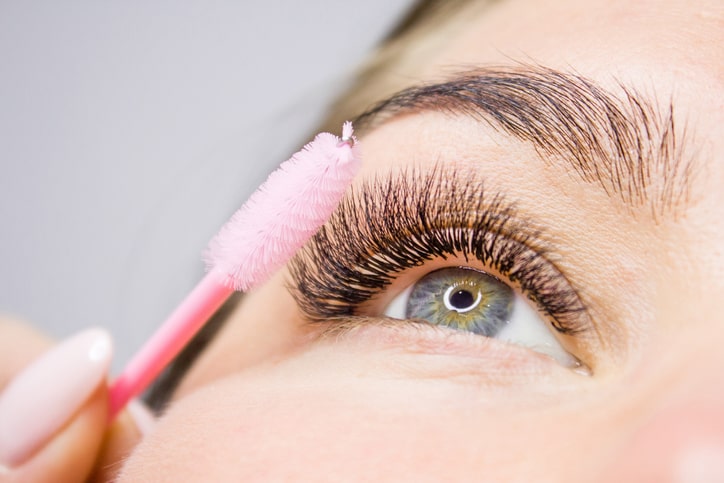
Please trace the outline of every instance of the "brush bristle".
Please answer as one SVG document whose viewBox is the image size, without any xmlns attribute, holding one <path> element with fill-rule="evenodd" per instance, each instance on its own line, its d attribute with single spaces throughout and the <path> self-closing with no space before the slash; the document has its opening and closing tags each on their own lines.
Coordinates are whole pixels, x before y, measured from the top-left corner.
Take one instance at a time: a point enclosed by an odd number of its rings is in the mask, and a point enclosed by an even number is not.
<svg viewBox="0 0 724 483">
<path fill-rule="evenodd" d="M 249 199 L 231 218 L 211 241 L 204 254 L 207 267 L 220 275 L 220 282 L 242 291 L 247 291 L 264 282 L 290 259 L 329 218 L 337 206 L 360 166 L 357 144 L 343 141 L 354 140 L 351 122 L 344 123 L 342 140 L 331 133 L 322 133 L 274 171 Z"/>
</svg>

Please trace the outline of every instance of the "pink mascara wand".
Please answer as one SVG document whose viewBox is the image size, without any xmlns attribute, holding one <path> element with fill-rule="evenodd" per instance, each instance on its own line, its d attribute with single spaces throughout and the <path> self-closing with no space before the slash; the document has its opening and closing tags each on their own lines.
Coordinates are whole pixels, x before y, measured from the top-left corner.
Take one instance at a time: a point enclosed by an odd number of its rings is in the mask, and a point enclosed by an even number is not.
<svg viewBox="0 0 724 483">
<path fill-rule="evenodd" d="M 109 414 L 111 421 L 129 400 L 142 392 L 186 345 L 235 290 L 248 291 L 265 281 L 291 258 L 331 216 L 359 168 L 360 162 L 351 122 L 345 122 L 341 139 L 331 133 L 322 133 L 274 171 L 249 199 L 231 218 L 211 241 L 204 255 L 208 273 L 172 313 L 129 363 L 111 386 Z"/>
</svg>

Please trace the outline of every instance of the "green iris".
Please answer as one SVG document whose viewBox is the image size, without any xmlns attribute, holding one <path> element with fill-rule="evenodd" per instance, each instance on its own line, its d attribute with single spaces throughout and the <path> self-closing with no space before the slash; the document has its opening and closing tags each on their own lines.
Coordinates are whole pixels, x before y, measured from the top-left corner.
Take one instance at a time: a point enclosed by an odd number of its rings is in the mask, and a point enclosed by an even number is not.
<svg viewBox="0 0 724 483">
<path fill-rule="evenodd" d="M 486 336 L 493 336 L 509 322 L 515 294 L 510 287 L 488 274 L 473 269 L 453 267 L 437 270 L 420 279 L 413 287 L 408 300 L 406 309 L 406 318 L 423 319 L 433 324 L 469 331 Z"/>
</svg>

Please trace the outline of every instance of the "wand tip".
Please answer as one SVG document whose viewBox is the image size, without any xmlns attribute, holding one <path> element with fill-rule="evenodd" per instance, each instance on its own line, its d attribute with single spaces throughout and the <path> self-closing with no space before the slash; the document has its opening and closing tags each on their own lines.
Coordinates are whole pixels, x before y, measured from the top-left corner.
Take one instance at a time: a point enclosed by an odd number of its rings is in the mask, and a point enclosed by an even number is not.
<svg viewBox="0 0 724 483">
<path fill-rule="evenodd" d="M 353 127 L 351 121 L 346 121 L 343 125 L 342 135 L 341 140 L 338 146 L 346 145 L 353 146 L 356 140 L 353 135 Z"/>
</svg>

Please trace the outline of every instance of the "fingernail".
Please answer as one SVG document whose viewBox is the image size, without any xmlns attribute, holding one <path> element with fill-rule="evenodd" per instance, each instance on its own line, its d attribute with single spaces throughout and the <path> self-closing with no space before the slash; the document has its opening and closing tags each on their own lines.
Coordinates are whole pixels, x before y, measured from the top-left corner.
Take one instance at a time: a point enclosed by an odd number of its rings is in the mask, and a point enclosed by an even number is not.
<svg viewBox="0 0 724 483">
<path fill-rule="evenodd" d="M 67 339 L 36 360 L 11 381 L 0 396 L 0 466 L 15 467 L 25 462 L 49 440 L 72 416 L 106 377 L 112 355 L 112 343 L 109 334 L 101 329 L 88 329 Z"/>
</svg>

